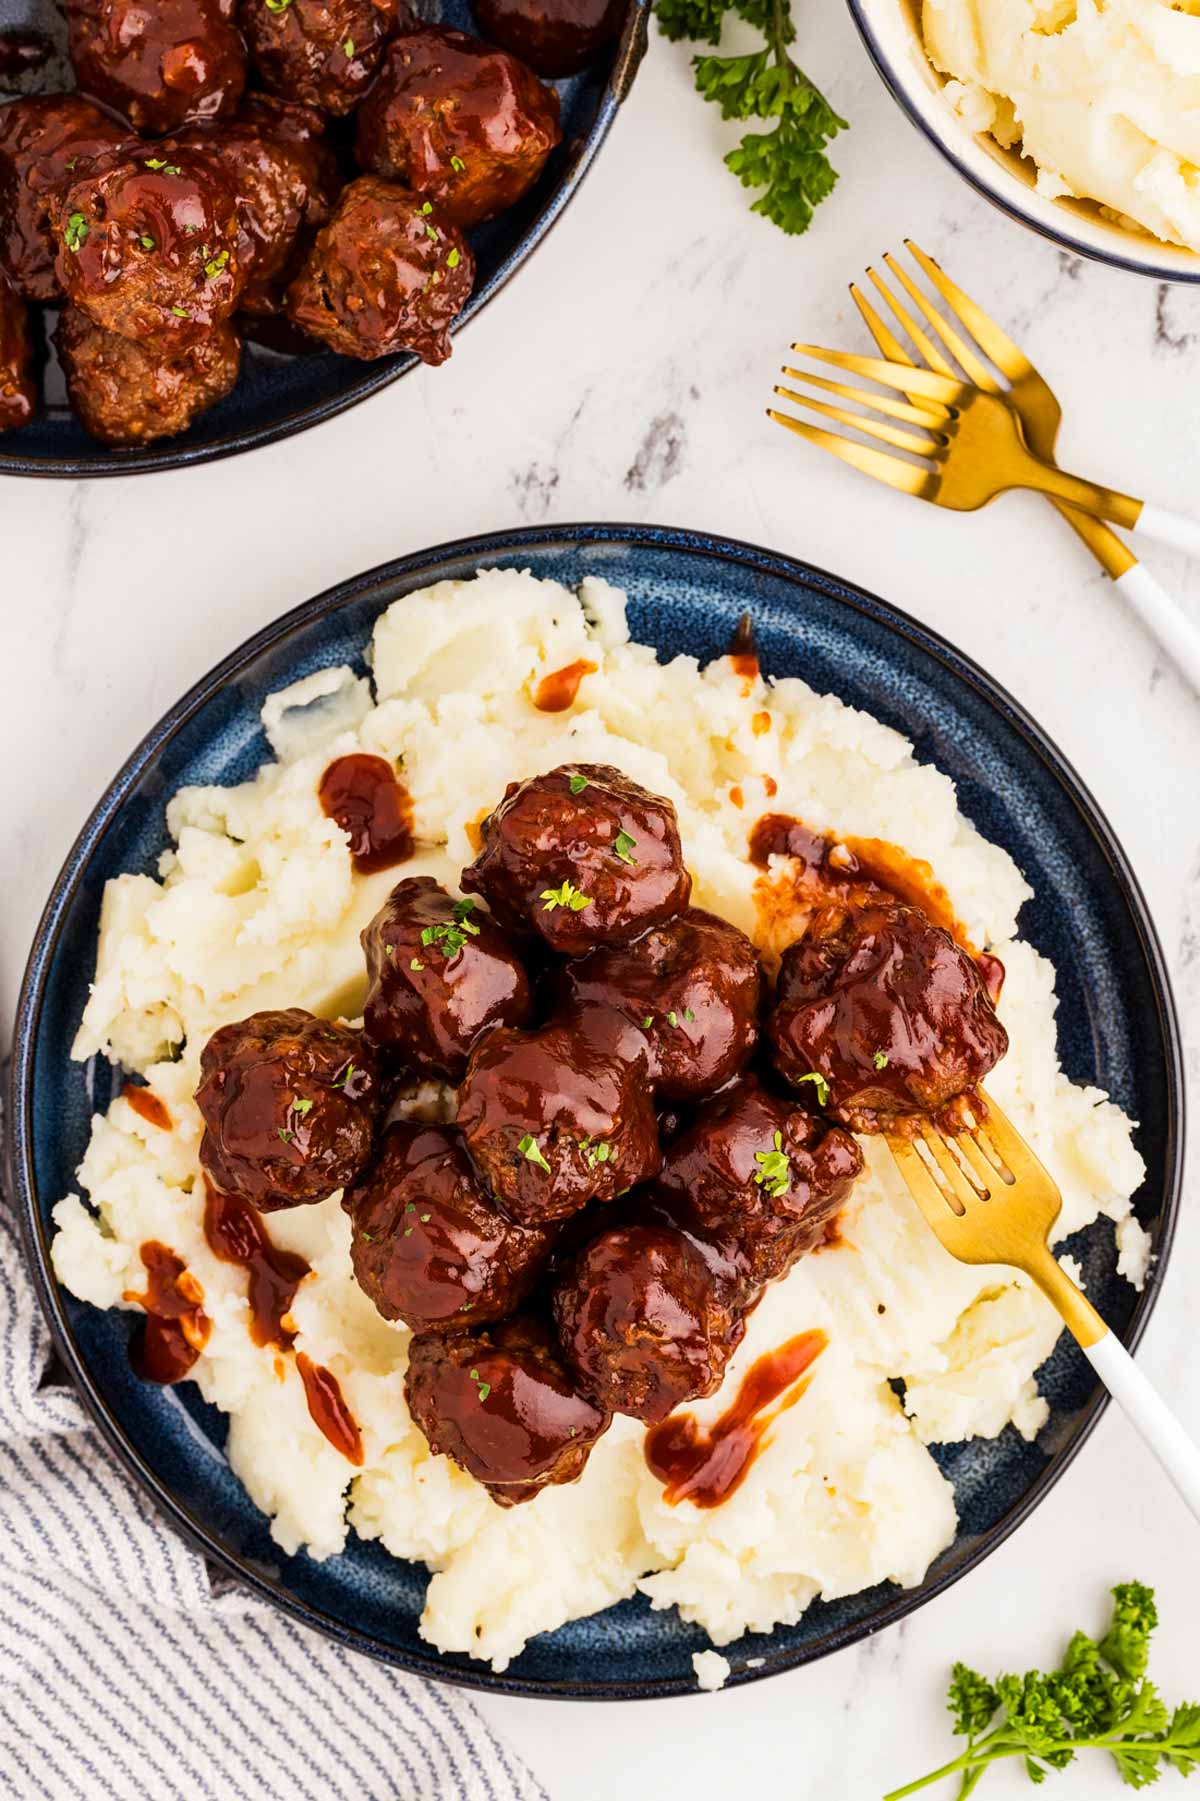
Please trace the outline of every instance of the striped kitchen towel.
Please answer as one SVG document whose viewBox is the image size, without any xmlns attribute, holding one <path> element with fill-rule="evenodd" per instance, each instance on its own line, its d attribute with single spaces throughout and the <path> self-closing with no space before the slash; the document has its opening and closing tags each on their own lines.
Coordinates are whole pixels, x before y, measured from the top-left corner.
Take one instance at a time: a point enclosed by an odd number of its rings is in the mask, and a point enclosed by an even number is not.
<svg viewBox="0 0 1200 1801">
<path fill-rule="evenodd" d="M 50 1380 L 51 1343 L 24 1266 L 11 1214 L 0 1194 L 0 1794 L 24 1801 L 169 1801 L 372 1801 L 389 1796 L 417 1801 L 547 1801 L 542 1787 L 503 1745 L 463 1694 L 392 1671 L 299 1626 L 235 1586 L 216 1581 L 203 1559 L 165 1526 L 112 1458 L 72 1389 Z"/>
</svg>

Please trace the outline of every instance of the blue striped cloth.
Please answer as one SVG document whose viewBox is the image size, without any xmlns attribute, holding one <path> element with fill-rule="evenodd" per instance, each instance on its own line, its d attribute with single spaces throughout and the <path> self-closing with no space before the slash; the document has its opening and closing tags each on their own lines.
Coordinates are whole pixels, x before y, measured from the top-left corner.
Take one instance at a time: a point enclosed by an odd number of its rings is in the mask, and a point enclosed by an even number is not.
<svg viewBox="0 0 1200 1801">
<path fill-rule="evenodd" d="M 25 1271 L 13 1223 L 0 1194 L 0 1795 L 27 1801 L 169 1801 L 375 1801 L 386 1796 L 421 1801 L 547 1801 L 543 1788 L 501 1743 L 463 1694 L 388 1669 L 306 1630 L 234 1585 L 223 1586 L 196 1552 L 168 1529 L 113 1460 L 71 1387 L 44 1384 L 51 1358 L 50 1339 Z"/>
</svg>

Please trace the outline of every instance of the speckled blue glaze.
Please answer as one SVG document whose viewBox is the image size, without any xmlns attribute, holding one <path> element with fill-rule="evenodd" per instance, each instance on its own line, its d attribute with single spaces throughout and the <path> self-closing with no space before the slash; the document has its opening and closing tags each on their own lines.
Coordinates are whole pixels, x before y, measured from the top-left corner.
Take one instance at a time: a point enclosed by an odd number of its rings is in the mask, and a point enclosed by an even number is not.
<svg viewBox="0 0 1200 1801">
<path fill-rule="evenodd" d="M 69 856 L 40 924 L 19 1006 L 12 1078 L 12 1177 L 31 1262 L 61 1353 L 114 1449 L 172 1520 L 222 1565 L 302 1619 L 388 1661 L 462 1683 L 547 1696 L 632 1698 L 694 1689 L 690 1657 L 705 1635 L 635 1599 L 536 1640 L 500 1678 L 466 1659 L 437 1657 L 416 1632 L 426 1575 L 353 1538 L 346 1553 L 323 1564 L 281 1554 L 223 1460 L 224 1421 L 187 1386 L 166 1392 L 136 1381 L 126 1358 L 130 1316 L 97 1312 L 57 1288 L 48 1269 L 49 1208 L 71 1184 L 93 1108 L 106 1106 L 113 1084 L 108 1065 L 74 1066 L 66 1055 L 88 988 L 103 881 L 121 870 L 151 870 L 164 843 L 164 801 L 181 782 L 236 782 L 268 754 L 257 713 L 268 692 L 332 661 L 359 665 L 376 614 L 401 592 L 488 566 L 520 566 L 571 584 L 594 572 L 628 589 L 632 631 L 667 655 L 684 652 L 706 660 L 723 652 L 739 614 L 751 611 L 766 672 L 799 676 L 894 725 L 957 783 L 960 805 L 987 837 L 1008 847 L 1037 893 L 1022 915 L 1023 931 L 1059 968 L 1059 1049 L 1070 1077 L 1106 1088 L 1139 1122 L 1138 1143 L 1149 1173 L 1136 1205 L 1159 1259 L 1141 1298 L 1116 1276 L 1111 1228 L 1094 1227 L 1073 1247 L 1086 1268 L 1089 1293 L 1130 1345 L 1138 1338 L 1165 1270 L 1178 1195 L 1183 1133 L 1179 1037 L 1162 957 L 1140 893 L 1110 830 L 1072 770 L 1018 706 L 960 653 L 890 606 L 819 571 L 753 547 L 662 528 L 588 526 L 507 534 L 447 546 L 370 572 L 300 607 L 247 643 L 184 698 L 139 747 L 99 804 Z M 955 1580 L 1020 1522 L 1079 1447 L 1097 1416 L 1102 1398 L 1083 1357 L 1063 1342 L 1040 1375 L 1053 1415 L 1034 1446 L 1010 1430 L 995 1441 L 940 1448 L 937 1459 L 956 1488 L 960 1533 L 915 1591 L 888 1586 L 809 1610 L 799 1623 L 730 1647 L 736 1683 L 823 1655 L 893 1621 Z"/>
<path fill-rule="evenodd" d="M 415 356 L 403 355 L 365 363 L 329 352 L 286 358 L 247 342 L 237 387 L 228 397 L 203 414 L 186 433 L 142 449 L 110 450 L 89 436 L 67 407 L 58 370 L 51 369 L 44 411 L 28 426 L 0 437 L 0 473 L 76 477 L 147 472 L 229 456 L 286 437 L 346 410 L 417 366 Z M 583 73 L 551 84 L 560 95 L 563 137 L 534 188 L 512 209 L 468 234 L 476 255 L 477 285 L 453 328 L 455 336 L 509 280 L 543 240 L 573 196 L 604 141 L 646 51 L 649 0 L 632 0 L 621 42 L 600 53 Z M 65 28 L 57 0 L 0 0 L 0 29 L 33 28 L 65 45 Z M 475 30 L 469 0 L 442 0 L 418 10 L 466 32 Z M 46 315 L 51 330 L 56 313 Z"/>
</svg>

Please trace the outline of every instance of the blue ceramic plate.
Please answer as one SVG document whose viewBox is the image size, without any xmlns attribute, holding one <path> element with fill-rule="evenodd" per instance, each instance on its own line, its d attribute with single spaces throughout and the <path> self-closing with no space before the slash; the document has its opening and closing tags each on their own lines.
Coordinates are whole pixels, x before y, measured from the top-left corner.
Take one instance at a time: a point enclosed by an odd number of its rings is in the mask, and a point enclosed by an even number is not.
<svg viewBox="0 0 1200 1801">
<path fill-rule="evenodd" d="M 327 352 L 288 357 L 247 342 L 237 387 L 184 433 L 140 449 L 110 450 L 89 436 L 67 407 L 62 377 L 48 344 L 44 411 L 21 431 L 0 434 L 0 474 L 80 477 L 148 472 L 229 456 L 286 437 L 340 413 L 415 368 L 418 359 L 408 354 L 366 363 Z M 582 74 L 553 83 L 561 99 L 563 138 L 534 188 L 516 207 L 469 233 L 478 263 L 475 290 L 454 327 L 455 335 L 508 282 L 560 217 L 602 145 L 633 80 L 646 45 L 650 0 L 632 0 L 621 42 L 602 52 Z M 65 52 L 66 27 L 57 0 L 0 0 L 0 29 L 29 28 L 41 31 Z M 440 0 L 419 10 L 459 29 L 475 31 L 469 0 Z M 62 53 L 22 87 L 57 92 L 75 84 Z M 32 309 L 43 316 L 46 334 L 52 331 L 57 309 Z M 0 103 L 12 96 L 0 88 Z"/>
<path fill-rule="evenodd" d="M 600 573 L 629 591 L 631 630 L 665 654 L 721 655 L 741 612 L 751 611 L 766 672 L 798 676 L 895 726 L 957 783 L 960 805 L 986 836 L 1008 848 L 1036 890 L 1022 917 L 1023 933 L 1058 965 L 1060 1054 L 1072 1079 L 1104 1087 L 1140 1124 L 1137 1139 L 1149 1173 L 1136 1205 L 1158 1257 L 1142 1297 L 1116 1276 L 1111 1227 L 1097 1225 L 1071 1246 L 1086 1268 L 1089 1293 L 1129 1345 L 1138 1339 L 1165 1271 L 1179 1189 L 1183 1130 L 1179 1034 L 1160 949 L 1136 883 L 1097 805 L 1038 727 L 983 672 L 939 638 L 880 600 L 807 566 L 749 546 L 668 529 L 588 526 L 490 536 L 406 558 L 335 588 L 267 628 L 205 678 L 155 728 L 108 789 L 67 859 L 40 924 L 19 1006 L 12 1080 L 12 1177 L 30 1262 L 61 1353 L 114 1451 L 174 1523 L 222 1567 L 302 1620 L 386 1661 L 478 1687 L 549 1696 L 629 1698 L 694 1690 L 691 1655 L 705 1635 L 638 1598 L 535 1640 L 501 1677 L 464 1658 L 439 1656 L 417 1636 L 426 1573 L 352 1537 L 348 1552 L 323 1564 L 281 1554 L 223 1459 L 224 1421 L 187 1385 L 168 1391 L 138 1382 L 127 1361 L 132 1315 L 96 1311 L 57 1288 L 48 1265 L 49 1208 L 72 1184 L 93 1109 L 108 1105 L 114 1077 L 102 1060 L 81 1068 L 67 1054 L 88 991 L 103 883 L 120 870 L 151 871 L 165 842 L 164 801 L 182 783 L 232 783 L 246 778 L 269 752 L 258 722 L 267 693 L 331 662 L 358 664 L 377 614 L 400 593 L 487 566 L 519 566 L 570 584 Z M 1088 1364 L 1063 1342 L 1040 1374 L 1052 1416 L 1034 1446 L 1009 1429 L 998 1439 L 942 1448 L 936 1455 L 956 1491 L 961 1530 L 916 1590 L 882 1586 L 839 1602 L 813 1605 L 798 1624 L 730 1646 L 734 1683 L 776 1672 L 839 1648 L 901 1617 L 959 1577 L 1019 1524 L 1079 1449 L 1103 1403 Z"/>
</svg>

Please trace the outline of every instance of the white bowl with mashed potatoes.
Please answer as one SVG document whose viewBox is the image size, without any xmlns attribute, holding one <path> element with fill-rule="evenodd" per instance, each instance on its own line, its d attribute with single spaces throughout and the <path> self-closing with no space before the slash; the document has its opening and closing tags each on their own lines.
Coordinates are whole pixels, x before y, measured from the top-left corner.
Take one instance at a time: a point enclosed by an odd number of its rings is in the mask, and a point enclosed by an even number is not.
<svg viewBox="0 0 1200 1801">
<path fill-rule="evenodd" d="M 1200 15 L 1178 10 L 1163 0 L 907 0 L 848 0 L 852 15 L 882 79 L 913 122 L 970 183 L 1002 209 L 1067 250 L 1164 282 L 1200 282 Z"/>
</svg>

